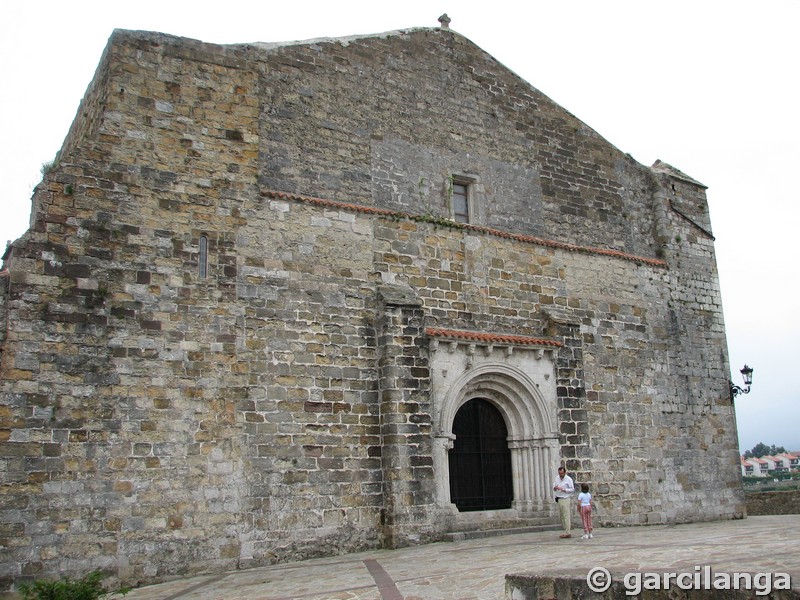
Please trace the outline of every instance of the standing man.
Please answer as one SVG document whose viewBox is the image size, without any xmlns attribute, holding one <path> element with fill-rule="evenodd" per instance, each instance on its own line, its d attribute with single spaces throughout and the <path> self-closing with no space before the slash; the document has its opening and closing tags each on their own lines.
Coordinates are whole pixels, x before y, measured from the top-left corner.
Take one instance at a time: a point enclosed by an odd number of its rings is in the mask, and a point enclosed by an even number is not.
<svg viewBox="0 0 800 600">
<path fill-rule="evenodd" d="M 567 475 L 564 467 L 558 467 L 558 476 L 554 484 L 553 488 L 555 495 L 555 499 L 558 504 L 559 512 L 561 523 L 564 533 L 560 535 L 560 538 L 571 538 L 571 523 L 570 500 L 574 490 L 574 483 L 571 477 Z"/>
</svg>

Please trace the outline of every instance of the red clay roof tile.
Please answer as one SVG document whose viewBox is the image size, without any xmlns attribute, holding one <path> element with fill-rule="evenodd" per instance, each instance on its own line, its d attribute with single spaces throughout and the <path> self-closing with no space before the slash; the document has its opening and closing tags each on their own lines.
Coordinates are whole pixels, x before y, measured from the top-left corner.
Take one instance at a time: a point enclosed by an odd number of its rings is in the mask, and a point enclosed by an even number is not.
<svg viewBox="0 0 800 600">
<path fill-rule="evenodd" d="M 471 341 L 487 344 L 502 344 L 517 345 L 540 346 L 560 347 L 564 344 L 553 340 L 519 335 L 490 333 L 429 327 L 425 329 L 426 336 Z"/>
</svg>

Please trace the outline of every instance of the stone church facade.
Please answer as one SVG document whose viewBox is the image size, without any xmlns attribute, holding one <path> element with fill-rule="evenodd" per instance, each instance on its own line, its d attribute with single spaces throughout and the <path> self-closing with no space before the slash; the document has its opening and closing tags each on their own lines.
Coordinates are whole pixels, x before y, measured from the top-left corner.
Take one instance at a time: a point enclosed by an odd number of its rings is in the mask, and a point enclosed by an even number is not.
<svg viewBox="0 0 800 600">
<path fill-rule="evenodd" d="M 285 44 L 216 45 L 154 33 L 115 31 L 54 165 L 34 192 L 30 229 L 6 250 L 0 300 L 2 353 L 0 399 L 0 576 L 6 587 L 16 580 L 102 569 L 128 584 L 366 549 L 423 543 L 471 529 L 557 523 L 551 488 L 558 464 L 592 487 L 601 524 L 636 525 L 744 517 L 726 340 L 705 187 L 666 163 L 642 166 L 463 37 L 445 27 Z"/>
</svg>

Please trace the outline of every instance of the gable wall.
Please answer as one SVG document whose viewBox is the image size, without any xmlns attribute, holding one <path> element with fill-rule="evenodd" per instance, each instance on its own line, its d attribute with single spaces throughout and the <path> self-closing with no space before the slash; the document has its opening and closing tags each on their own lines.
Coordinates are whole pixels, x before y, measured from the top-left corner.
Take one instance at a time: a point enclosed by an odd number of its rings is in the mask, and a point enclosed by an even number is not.
<svg viewBox="0 0 800 600">
<path fill-rule="evenodd" d="M 323 188 L 331 199 L 369 204 L 424 214 L 448 216 L 449 175 L 460 174 L 479 178 L 484 225 L 580 244 L 612 248 L 636 254 L 653 255 L 650 197 L 653 188 L 645 169 L 607 143 L 600 136 L 458 34 L 435 30 L 356 39 L 344 45 L 336 41 L 281 48 L 266 55 L 267 76 L 264 84 L 262 185 L 271 189 L 309 195 Z"/>
</svg>

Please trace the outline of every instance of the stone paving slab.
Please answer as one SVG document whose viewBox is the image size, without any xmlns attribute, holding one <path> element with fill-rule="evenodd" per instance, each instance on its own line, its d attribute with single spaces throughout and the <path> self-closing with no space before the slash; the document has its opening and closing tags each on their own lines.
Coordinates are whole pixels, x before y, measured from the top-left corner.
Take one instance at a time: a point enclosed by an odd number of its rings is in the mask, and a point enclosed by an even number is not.
<svg viewBox="0 0 800 600">
<path fill-rule="evenodd" d="M 744 520 L 669 526 L 653 526 L 596 530 L 593 540 L 581 540 L 578 536 L 565 540 L 559 539 L 558 532 L 528 533 L 450 543 L 438 543 L 397 550 L 381 550 L 177 580 L 133 590 L 125 600 L 496 600 L 504 598 L 505 574 L 555 573 L 583 577 L 594 567 L 604 567 L 617 576 L 634 571 L 672 571 L 691 572 L 697 567 L 710 566 L 714 572 L 789 573 L 793 589 L 800 590 L 800 515 L 750 517 Z"/>
</svg>

